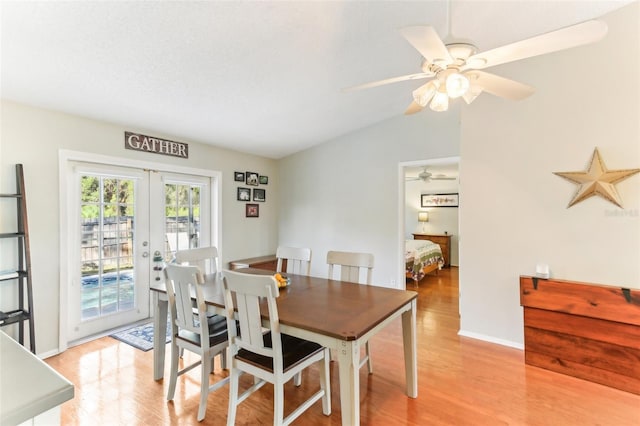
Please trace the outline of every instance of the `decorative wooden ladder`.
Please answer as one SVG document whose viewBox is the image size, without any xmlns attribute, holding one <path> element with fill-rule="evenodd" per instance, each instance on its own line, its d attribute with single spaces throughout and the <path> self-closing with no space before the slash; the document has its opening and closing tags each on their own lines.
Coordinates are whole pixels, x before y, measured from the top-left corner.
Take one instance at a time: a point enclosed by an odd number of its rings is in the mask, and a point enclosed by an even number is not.
<svg viewBox="0 0 640 426">
<path fill-rule="evenodd" d="M 16 281 L 18 285 L 18 308 L 5 312 L 0 311 L 0 328 L 18 322 L 18 342 L 24 346 L 24 322 L 29 321 L 29 341 L 31 353 L 36 353 L 34 327 L 31 263 L 26 199 L 24 177 L 22 164 L 16 164 L 16 193 L 10 194 L 0 194 L 1 199 L 11 198 L 16 199 L 17 223 L 17 232 L 0 233 L 0 239 L 16 239 L 17 251 L 17 270 L 0 272 L 0 283 L 6 281 Z"/>
</svg>

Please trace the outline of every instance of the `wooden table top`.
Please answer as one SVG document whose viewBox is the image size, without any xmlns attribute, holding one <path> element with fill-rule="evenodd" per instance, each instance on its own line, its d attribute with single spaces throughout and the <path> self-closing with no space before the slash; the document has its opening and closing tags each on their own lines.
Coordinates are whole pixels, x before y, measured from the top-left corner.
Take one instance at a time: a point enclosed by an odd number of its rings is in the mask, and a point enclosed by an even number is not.
<svg viewBox="0 0 640 426">
<path fill-rule="evenodd" d="M 358 339 L 406 304 L 417 298 L 416 292 L 365 285 L 302 275 L 286 274 L 291 280 L 290 286 L 280 289 L 280 295 L 277 299 L 278 312 L 281 324 L 290 326 L 349 341 Z M 203 292 L 206 303 L 220 308 L 224 308 L 224 302 L 222 280 L 209 278 L 203 288 Z M 242 268 L 234 272 L 261 274 L 273 274 L 273 272 L 252 268 Z M 166 293 L 165 283 L 153 283 L 150 290 Z M 267 316 L 266 303 L 263 307 L 263 314 Z"/>
</svg>

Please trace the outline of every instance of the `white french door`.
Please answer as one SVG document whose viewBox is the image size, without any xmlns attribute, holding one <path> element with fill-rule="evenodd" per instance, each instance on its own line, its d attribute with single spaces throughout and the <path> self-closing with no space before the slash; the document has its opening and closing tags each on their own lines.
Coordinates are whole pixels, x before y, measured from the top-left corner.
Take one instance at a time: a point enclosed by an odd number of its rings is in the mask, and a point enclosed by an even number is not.
<svg viewBox="0 0 640 426">
<path fill-rule="evenodd" d="M 152 246 L 154 259 L 159 253 L 165 263 L 173 261 L 176 251 L 211 245 L 211 181 L 210 177 L 164 172 L 152 171 L 150 175 L 150 186 L 151 190 L 150 207 L 152 213 L 150 217 L 151 236 L 160 236 L 161 241 L 156 240 Z M 156 272 L 154 280 L 160 278 Z"/>
<path fill-rule="evenodd" d="M 171 261 L 176 251 L 211 244 L 211 178 L 198 176 L 92 163 L 69 162 L 69 201 L 68 265 L 69 273 L 67 341 L 80 339 L 150 317 L 150 283 L 164 279 L 161 270 L 164 263 Z"/>
</svg>

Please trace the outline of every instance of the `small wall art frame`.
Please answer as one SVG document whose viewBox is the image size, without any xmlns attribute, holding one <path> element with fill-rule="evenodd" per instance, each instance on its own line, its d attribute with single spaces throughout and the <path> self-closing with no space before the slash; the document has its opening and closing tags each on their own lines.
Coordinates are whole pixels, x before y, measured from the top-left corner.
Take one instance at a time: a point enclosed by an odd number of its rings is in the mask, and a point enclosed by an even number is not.
<svg viewBox="0 0 640 426">
<path fill-rule="evenodd" d="M 238 171 L 234 172 L 234 181 L 239 182 L 244 182 L 245 180 L 245 173 L 243 172 L 236 172 Z"/>
<path fill-rule="evenodd" d="M 257 186 L 259 185 L 259 174 L 255 172 L 246 171 L 245 176 L 245 183 L 246 185 Z"/>
<path fill-rule="evenodd" d="M 246 204 L 246 217 L 259 217 L 259 205 L 257 204 Z"/>
<path fill-rule="evenodd" d="M 265 202 L 266 196 L 266 192 L 264 189 L 260 189 L 256 188 L 254 189 L 253 190 L 253 201 L 261 202 Z"/>
<path fill-rule="evenodd" d="M 250 188 L 238 187 L 237 190 L 237 200 L 240 201 L 251 201 L 251 190 Z"/>
<path fill-rule="evenodd" d="M 259 183 L 263 185 L 267 185 L 268 183 L 268 176 L 260 175 L 259 178 Z"/>
<path fill-rule="evenodd" d="M 458 193 L 450 193 L 448 194 L 421 194 L 421 207 L 459 207 L 459 197 Z"/>
</svg>

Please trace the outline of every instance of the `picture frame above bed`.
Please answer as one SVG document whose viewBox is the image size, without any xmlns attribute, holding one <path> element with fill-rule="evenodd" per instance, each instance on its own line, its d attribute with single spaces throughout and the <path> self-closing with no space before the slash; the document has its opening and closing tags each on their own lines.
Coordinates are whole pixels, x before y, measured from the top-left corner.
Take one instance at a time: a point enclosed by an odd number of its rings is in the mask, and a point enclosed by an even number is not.
<svg viewBox="0 0 640 426">
<path fill-rule="evenodd" d="M 458 193 L 448 193 L 446 194 L 421 194 L 421 207 L 459 207 L 459 197 Z"/>
</svg>

